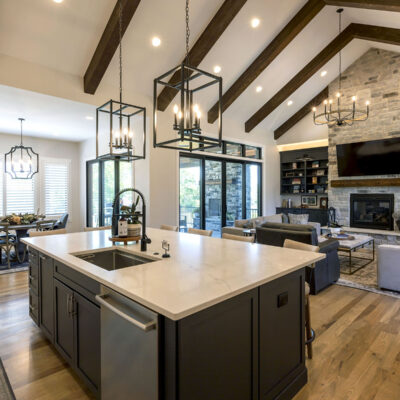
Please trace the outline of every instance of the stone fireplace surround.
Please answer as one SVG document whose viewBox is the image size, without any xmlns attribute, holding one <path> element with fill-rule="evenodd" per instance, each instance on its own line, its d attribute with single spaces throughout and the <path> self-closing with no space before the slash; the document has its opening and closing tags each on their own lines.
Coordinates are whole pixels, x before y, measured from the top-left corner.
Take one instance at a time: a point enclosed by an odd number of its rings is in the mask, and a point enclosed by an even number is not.
<svg viewBox="0 0 400 400">
<path fill-rule="evenodd" d="M 389 138 L 395 136 L 400 136 L 400 53 L 371 48 L 343 73 L 342 91 L 343 104 L 351 104 L 351 96 L 356 95 L 358 99 L 357 104 L 362 108 L 366 100 L 371 100 L 370 116 L 367 121 L 356 123 L 352 126 L 345 126 L 330 128 L 328 132 L 329 144 L 328 152 L 329 156 L 329 181 L 335 180 L 353 179 L 355 178 L 339 178 L 337 169 L 336 144 L 357 142 Z M 394 214 L 400 214 L 400 187 L 329 187 L 329 205 L 337 210 L 337 217 L 338 223 L 346 227 L 350 227 L 350 194 L 394 194 Z M 376 237 L 376 243 L 400 243 L 400 235 L 397 231 L 391 235 L 382 231 L 382 234 L 371 235 Z M 330 98 L 333 98 L 338 89 L 338 81 L 337 79 L 329 85 Z M 384 178 L 381 176 L 369 176 L 364 179 L 378 178 Z M 385 177 L 400 177 L 399 175 Z"/>
</svg>

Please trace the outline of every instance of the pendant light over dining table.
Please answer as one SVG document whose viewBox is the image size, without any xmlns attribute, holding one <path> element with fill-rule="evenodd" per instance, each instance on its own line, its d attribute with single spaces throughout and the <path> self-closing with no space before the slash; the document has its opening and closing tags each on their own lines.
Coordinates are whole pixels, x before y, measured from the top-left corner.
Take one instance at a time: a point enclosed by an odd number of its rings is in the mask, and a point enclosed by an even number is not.
<svg viewBox="0 0 400 400">
<path fill-rule="evenodd" d="M 214 147 L 221 147 L 222 143 L 222 78 L 190 65 L 189 54 L 189 41 L 190 37 L 189 20 L 189 0 L 186 0 L 185 14 L 186 18 L 186 56 L 182 63 L 154 80 L 153 107 L 153 146 L 157 147 L 190 152 L 201 149 L 205 150 Z M 214 99 L 218 97 L 218 127 L 215 136 L 204 136 L 201 122 L 202 112 L 201 102 L 207 102 Z M 160 89 L 171 93 L 174 98 L 179 92 L 178 102 L 173 105 L 171 114 L 164 116 L 160 113 L 158 98 Z"/>
<path fill-rule="evenodd" d="M 122 80 L 122 17 L 122 0 L 118 1 L 119 8 L 119 101 L 111 100 L 96 109 L 96 158 L 106 160 L 134 161 L 145 158 L 146 150 L 146 108 L 139 106 L 129 104 L 122 101 L 122 93 L 123 89 Z M 103 147 L 107 149 L 106 154 L 100 154 Z"/>
<path fill-rule="evenodd" d="M 9 152 L 5 154 L 5 173 L 9 174 L 12 179 L 32 179 L 35 174 L 38 173 L 39 167 L 39 155 L 33 151 L 32 147 L 24 146 L 23 141 L 23 122 L 26 120 L 23 118 L 19 118 L 20 124 L 20 144 L 12 147 Z"/>
</svg>

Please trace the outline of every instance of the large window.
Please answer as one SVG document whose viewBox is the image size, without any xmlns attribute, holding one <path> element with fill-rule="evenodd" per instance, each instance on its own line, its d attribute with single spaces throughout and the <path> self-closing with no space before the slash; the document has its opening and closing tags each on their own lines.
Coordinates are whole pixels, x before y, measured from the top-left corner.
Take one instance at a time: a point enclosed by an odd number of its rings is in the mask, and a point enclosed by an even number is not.
<svg viewBox="0 0 400 400">
<path fill-rule="evenodd" d="M 188 228 L 209 229 L 213 231 L 213 236 L 221 236 L 222 226 L 233 226 L 235 220 L 255 217 L 261 214 L 261 163 L 241 160 L 195 155 L 180 154 L 180 213 L 179 224 L 180 230 L 185 232 Z"/>
<path fill-rule="evenodd" d="M 68 212 L 69 208 L 69 198 L 70 176 L 70 160 L 44 159 L 42 165 L 42 192 L 43 190 L 42 199 L 44 204 L 44 208 L 42 211 L 47 215 L 59 215 Z"/>
<path fill-rule="evenodd" d="M 87 162 L 87 226 L 94 227 L 111 225 L 112 215 L 112 206 L 116 193 L 123 189 L 128 188 L 133 186 L 133 163 L 131 162 L 108 160 L 93 160 Z M 132 202 L 132 193 L 128 192 L 121 197 L 122 204 L 130 205 Z"/>
<path fill-rule="evenodd" d="M 35 195 L 35 185 L 37 177 L 36 175 L 31 179 L 12 179 L 10 175 L 6 174 L 6 186 L 5 190 L 6 196 L 6 214 L 19 213 L 32 213 L 36 212 Z"/>
</svg>

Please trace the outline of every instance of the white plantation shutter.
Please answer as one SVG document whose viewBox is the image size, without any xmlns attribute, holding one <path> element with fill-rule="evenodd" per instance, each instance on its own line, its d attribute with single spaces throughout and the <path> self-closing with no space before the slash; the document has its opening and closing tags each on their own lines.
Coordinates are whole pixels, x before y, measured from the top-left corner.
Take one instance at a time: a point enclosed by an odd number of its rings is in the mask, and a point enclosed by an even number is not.
<svg viewBox="0 0 400 400">
<path fill-rule="evenodd" d="M 31 179 L 12 179 L 10 175 L 5 174 L 6 178 L 6 214 L 19 213 L 32 213 L 36 212 L 35 205 L 35 185 L 36 175 Z"/>
<path fill-rule="evenodd" d="M 47 215 L 56 215 L 68 212 L 69 206 L 70 169 L 70 160 L 61 160 L 53 159 L 55 160 L 45 159 L 42 164 L 42 183 L 43 181 L 42 190 L 43 191 L 42 198 L 42 203 L 45 207 L 40 210 Z"/>
</svg>

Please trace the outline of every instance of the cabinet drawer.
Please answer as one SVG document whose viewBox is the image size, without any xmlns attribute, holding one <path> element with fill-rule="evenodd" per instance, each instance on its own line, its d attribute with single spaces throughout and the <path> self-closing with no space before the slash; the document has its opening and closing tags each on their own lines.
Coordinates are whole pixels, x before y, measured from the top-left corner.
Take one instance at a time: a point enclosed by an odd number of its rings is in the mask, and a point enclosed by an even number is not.
<svg viewBox="0 0 400 400">
<path fill-rule="evenodd" d="M 39 326 L 39 299 L 37 295 L 31 290 L 29 290 L 29 314 L 33 321 Z"/>
<path fill-rule="evenodd" d="M 55 277 L 76 291 L 97 304 L 97 301 L 95 301 L 95 295 L 100 293 L 100 284 L 94 280 L 71 268 L 55 260 L 54 265 L 54 271 Z"/>
</svg>

